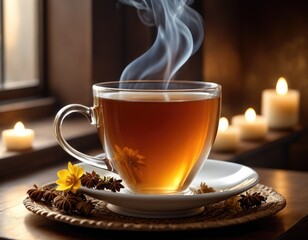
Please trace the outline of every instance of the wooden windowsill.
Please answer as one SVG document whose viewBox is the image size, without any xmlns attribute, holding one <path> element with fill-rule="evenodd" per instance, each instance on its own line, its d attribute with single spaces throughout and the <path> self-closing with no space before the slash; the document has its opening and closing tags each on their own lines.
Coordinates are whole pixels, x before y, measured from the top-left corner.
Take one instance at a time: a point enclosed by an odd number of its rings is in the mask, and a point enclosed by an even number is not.
<svg viewBox="0 0 308 240">
<path fill-rule="evenodd" d="M 4 146 L 1 138 L 0 143 L 0 165 L 1 163 L 0 174 L 1 177 L 9 177 L 15 174 L 20 174 L 37 169 L 52 165 L 59 164 L 62 160 L 67 162 L 71 158 L 58 144 L 54 135 L 53 122 L 54 116 L 27 123 L 27 128 L 32 128 L 35 132 L 35 136 L 32 149 L 24 151 L 7 151 Z M 63 134 L 68 142 L 77 149 L 81 151 L 86 151 L 90 149 L 98 149 L 100 146 L 100 142 L 96 132 L 96 128 L 89 123 L 86 118 L 79 118 L 74 117 L 65 119 L 63 126 Z"/>
<path fill-rule="evenodd" d="M 37 98 L 24 99 L 20 99 L 15 102 L 1 102 L 0 107 L 0 128 L 9 127 L 15 122 L 20 121 L 28 122 L 29 121 L 36 121 L 40 119 L 44 118 L 48 116 L 53 116 L 57 108 L 57 103 L 55 98 L 51 97 L 35 97 Z"/>
<path fill-rule="evenodd" d="M 213 159 L 230 161 L 246 165 L 252 167 L 257 167 L 281 169 L 304 171 L 308 171 L 307 154 L 308 156 L 308 144 L 307 140 L 308 136 L 308 129 L 297 126 L 294 129 L 284 130 L 269 131 L 266 135 L 264 139 L 257 141 L 240 141 L 237 150 L 230 152 L 218 152 L 212 151 L 209 157 Z"/>
</svg>

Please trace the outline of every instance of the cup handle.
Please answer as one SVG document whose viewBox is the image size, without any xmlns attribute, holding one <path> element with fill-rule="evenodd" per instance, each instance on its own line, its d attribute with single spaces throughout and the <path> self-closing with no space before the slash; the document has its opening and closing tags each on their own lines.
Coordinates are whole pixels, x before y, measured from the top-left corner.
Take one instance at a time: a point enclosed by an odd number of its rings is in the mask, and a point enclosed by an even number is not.
<svg viewBox="0 0 308 240">
<path fill-rule="evenodd" d="M 54 132 L 56 139 L 61 147 L 69 154 L 79 160 L 83 162 L 112 172 L 116 172 L 111 163 L 109 159 L 108 160 L 105 153 L 96 156 L 96 157 L 85 154 L 79 151 L 74 148 L 67 142 L 63 136 L 62 131 L 62 125 L 64 118 L 70 114 L 75 112 L 83 114 L 89 120 L 92 125 L 96 125 L 95 114 L 93 108 L 87 107 L 83 105 L 79 104 L 71 104 L 66 106 L 59 110 L 55 117 L 54 122 Z"/>
</svg>

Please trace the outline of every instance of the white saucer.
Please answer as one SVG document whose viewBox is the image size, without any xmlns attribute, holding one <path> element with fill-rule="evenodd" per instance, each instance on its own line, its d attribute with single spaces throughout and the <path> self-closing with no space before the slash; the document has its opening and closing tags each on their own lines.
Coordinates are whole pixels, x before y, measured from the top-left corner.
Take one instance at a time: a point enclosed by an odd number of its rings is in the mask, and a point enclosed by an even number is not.
<svg viewBox="0 0 308 240">
<path fill-rule="evenodd" d="M 91 189 L 86 187 L 81 187 L 79 191 L 94 198 L 107 202 L 107 208 L 111 211 L 120 214 L 134 217 L 155 218 L 172 218 L 192 216 L 202 212 L 205 205 L 218 202 L 239 194 L 251 188 L 257 184 L 259 180 L 258 174 L 252 169 L 244 165 L 228 162 L 216 160 L 207 160 L 191 185 L 194 188 L 198 188 L 201 182 L 205 183 L 210 187 L 214 188 L 216 192 L 202 194 L 170 195 L 160 195 L 138 194 L 131 193 L 122 190 L 116 193 L 109 191 Z M 118 179 L 121 179 L 118 175 L 96 167 L 83 163 L 77 164 L 83 167 L 85 171 L 90 172 L 95 171 L 101 176 L 113 176 Z"/>
</svg>

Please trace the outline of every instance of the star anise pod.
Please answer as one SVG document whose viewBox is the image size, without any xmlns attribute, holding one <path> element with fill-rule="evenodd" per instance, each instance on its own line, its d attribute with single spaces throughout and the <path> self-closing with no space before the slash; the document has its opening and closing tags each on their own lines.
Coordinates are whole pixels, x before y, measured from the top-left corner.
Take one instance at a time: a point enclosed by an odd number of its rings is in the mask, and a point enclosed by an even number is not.
<svg viewBox="0 0 308 240">
<path fill-rule="evenodd" d="M 104 176 L 103 178 L 100 178 L 100 180 L 96 186 L 96 189 L 100 190 L 109 189 L 110 189 L 110 180 L 113 178 Z"/>
<path fill-rule="evenodd" d="M 50 203 L 60 194 L 53 188 L 46 188 L 45 190 L 44 188 L 43 198 L 45 201 Z"/>
<path fill-rule="evenodd" d="M 122 180 L 120 179 L 111 178 L 109 181 L 110 185 L 109 184 L 109 189 L 113 192 L 118 192 L 122 189 L 120 188 L 124 188 L 125 187 L 121 184 Z"/>
<path fill-rule="evenodd" d="M 80 215 L 82 215 L 86 216 L 90 215 L 92 211 L 94 208 L 94 206 L 90 200 L 88 201 L 81 201 L 76 204 L 76 209 Z"/>
<path fill-rule="evenodd" d="M 206 183 L 202 182 L 201 181 L 199 188 L 200 189 L 197 189 L 191 188 L 191 191 L 195 194 L 201 194 L 206 193 L 215 192 L 215 189 L 211 187 L 209 187 Z"/>
<path fill-rule="evenodd" d="M 68 192 L 69 193 L 63 192 L 61 194 L 54 198 L 53 204 L 58 210 L 62 210 L 66 212 L 69 212 L 75 210 L 75 207 L 78 202 L 82 201 L 78 196 L 72 193 Z"/>
<path fill-rule="evenodd" d="M 81 178 L 81 183 L 84 187 L 85 186 L 89 188 L 92 188 L 96 186 L 100 180 L 100 176 L 94 171 L 91 172 L 93 173 L 86 172 Z"/>
<path fill-rule="evenodd" d="M 266 197 L 262 196 L 260 192 L 255 192 L 252 194 L 251 194 L 247 192 L 246 191 L 246 195 L 242 194 L 239 196 L 241 197 L 238 201 L 243 209 L 248 209 L 253 207 L 257 207 L 261 205 L 263 203 L 261 202 L 266 202 Z"/>
<path fill-rule="evenodd" d="M 113 192 L 118 192 L 122 189 L 120 188 L 124 188 L 125 187 L 121 184 L 122 180 L 120 179 L 116 179 L 112 177 L 108 177 L 104 176 L 99 182 L 96 187 L 96 189 L 101 190 L 106 190 L 104 189 L 111 190 Z"/>
<path fill-rule="evenodd" d="M 76 196 L 82 201 L 86 201 L 87 200 L 86 196 L 82 193 L 77 192 L 76 194 L 75 192 L 75 196 Z"/>
<path fill-rule="evenodd" d="M 45 192 L 43 188 L 39 188 L 36 184 L 32 185 L 35 187 L 33 189 L 29 189 L 27 192 L 27 193 L 32 200 L 36 202 L 41 201 L 43 197 L 44 192 Z"/>
</svg>

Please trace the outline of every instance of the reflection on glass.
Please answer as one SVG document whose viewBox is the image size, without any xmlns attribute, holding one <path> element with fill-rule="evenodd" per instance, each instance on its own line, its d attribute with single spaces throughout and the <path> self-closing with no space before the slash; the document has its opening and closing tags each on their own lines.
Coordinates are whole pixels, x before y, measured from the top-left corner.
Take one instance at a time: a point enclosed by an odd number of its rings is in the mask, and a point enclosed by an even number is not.
<svg viewBox="0 0 308 240">
<path fill-rule="evenodd" d="M 30 86 L 38 84 L 38 42 L 37 38 L 38 32 L 38 0 L 3 0 L 3 58 L 4 62 L 3 67 L 3 83 L 5 89 L 26 86 Z"/>
</svg>

